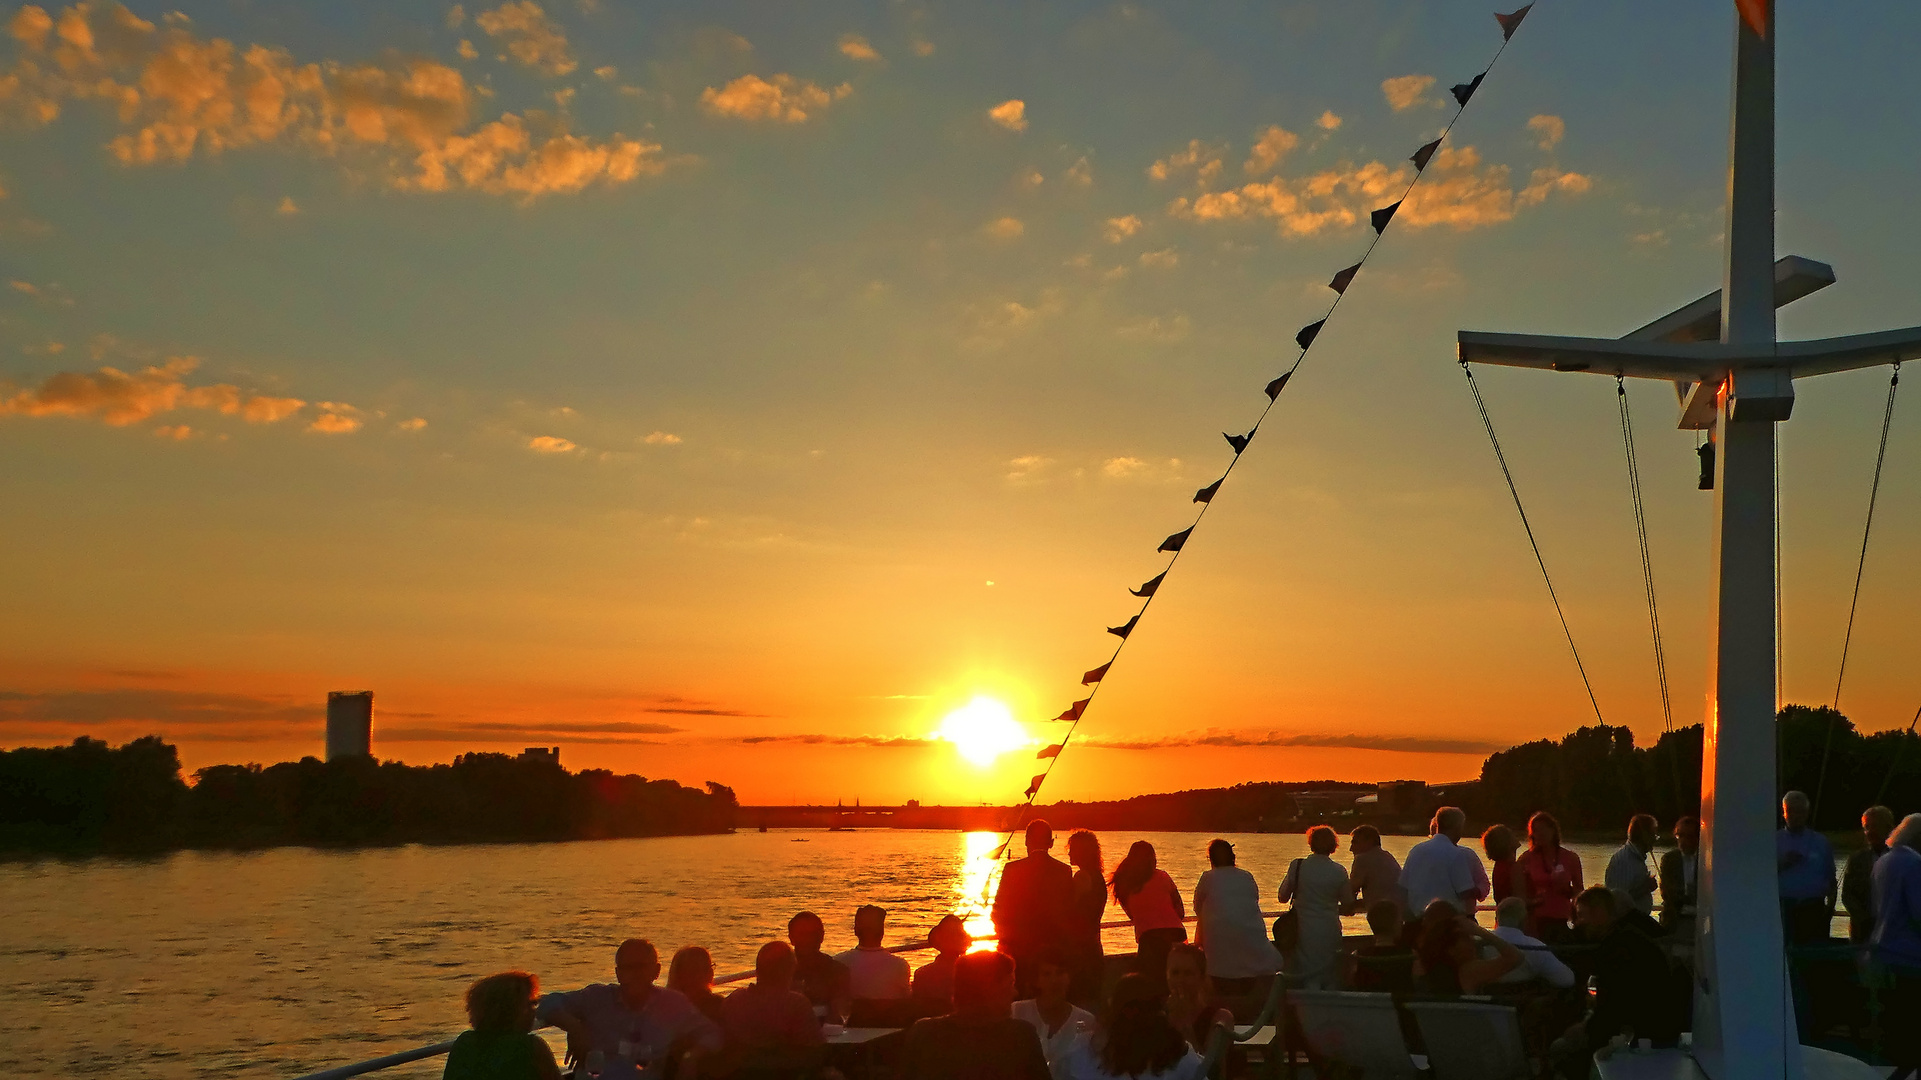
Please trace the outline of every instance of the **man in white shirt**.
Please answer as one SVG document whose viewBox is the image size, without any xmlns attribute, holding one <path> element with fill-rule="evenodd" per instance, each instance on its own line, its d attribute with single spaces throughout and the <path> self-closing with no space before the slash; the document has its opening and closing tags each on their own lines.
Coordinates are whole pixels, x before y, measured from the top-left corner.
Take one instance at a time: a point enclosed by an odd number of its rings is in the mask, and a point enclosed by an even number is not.
<svg viewBox="0 0 1921 1080">
<path fill-rule="evenodd" d="M 1465 812 L 1456 807 L 1442 807 L 1436 811 L 1431 826 L 1433 836 L 1411 848 L 1403 863 L 1400 883 L 1406 891 L 1409 917 L 1417 919 L 1430 903 L 1441 899 L 1462 912 L 1472 913 L 1483 891 L 1477 883 L 1479 859 L 1470 849 L 1459 846 L 1458 842 L 1465 829 Z"/>
<path fill-rule="evenodd" d="M 839 954 L 835 958 L 849 971 L 849 994 L 855 1000 L 889 1000 L 904 999 L 910 996 L 912 976 L 910 963 L 901 956 L 888 952 L 882 946 L 887 912 L 876 905 L 865 905 L 857 910 L 855 917 L 856 948 Z"/>
<path fill-rule="evenodd" d="M 1644 914 L 1651 914 L 1653 907 L 1653 897 L 1659 885 L 1648 866 L 1648 856 L 1654 845 L 1658 829 L 1656 819 L 1647 814 L 1636 814 L 1630 819 L 1627 842 L 1609 859 L 1602 882 L 1607 888 L 1625 894 L 1633 906 Z"/>
<path fill-rule="evenodd" d="M 1526 901 L 1518 896 L 1510 896 L 1499 903 L 1495 908 L 1496 924 L 1492 934 L 1521 950 L 1524 963 L 1499 978 L 1497 982 L 1506 984 L 1523 983 L 1537 979 L 1549 986 L 1564 989 L 1572 987 L 1575 980 L 1572 970 L 1549 950 L 1545 943 L 1524 933 L 1522 928 L 1527 915 Z"/>
</svg>

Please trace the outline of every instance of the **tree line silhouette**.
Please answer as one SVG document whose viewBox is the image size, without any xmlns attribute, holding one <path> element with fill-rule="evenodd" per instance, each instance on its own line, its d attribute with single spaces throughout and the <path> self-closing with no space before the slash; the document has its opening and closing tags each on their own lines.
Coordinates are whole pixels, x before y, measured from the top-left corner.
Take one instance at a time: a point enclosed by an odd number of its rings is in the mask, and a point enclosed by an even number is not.
<svg viewBox="0 0 1921 1080">
<path fill-rule="evenodd" d="M 733 828 L 738 804 L 732 789 L 709 781 L 703 789 L 604 770 L 567 771 L 555 762 L 488 752 L 460 755 L 450 764 L 419 766 L 354 757 L 325 762 L 312 757 L 271 765 L 218 765 L 196 770 L 192 785 L 183 780 L 176 748 L 155 735 L 116 747 L 84 736 L 68 746 L 0 751 L 0 852 L 152 851 L 178 847 L 252 847 L 288 844 L 353 845 L 570 840 L 725 832 Z"/>
</svg>

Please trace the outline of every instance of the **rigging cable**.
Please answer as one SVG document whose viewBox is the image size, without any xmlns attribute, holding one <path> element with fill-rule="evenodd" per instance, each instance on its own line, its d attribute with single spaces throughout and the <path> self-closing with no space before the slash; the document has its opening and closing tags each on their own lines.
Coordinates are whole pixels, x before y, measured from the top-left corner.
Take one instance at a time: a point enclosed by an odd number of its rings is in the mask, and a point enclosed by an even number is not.
<svg viewBox="0 0 1921 1080">
<path fill-rule="evenodd" d="M 1463 360 L 1461 367 L 1465 375 L 1479 415 L 1490 441 L 1545 583 L 1571 652 L 1598 723 L 1605 724 L 1589 677 L 1579 653 L 1544 559 L 1519 495 L 1514 478 L 1497 436 L 1483 398 L 1469 364 Z"/>
<path fill-rule="evenodd" d="M 1832 707 L 1837 715 L 1864 572 L 1865 564 L 1898 389 L 1900 361 L 1893 365 L 1884 408 L 1884 413 L 1854 584 L 1838 669 Z M 1818 811 L 1827 773 L 1836 717 L 1830 716 L 1812 814 Z"/>
<path fill-rule="evenodd" d="M 1672 715 L 1670 689 L 1660 625 L 1645 508 L 1632 429 L 1630 408 L 1623 377 L 1617 375 L 1617 400 L 1629 480 L 1630 492 L 1638 539 L 1645 595 L 1649 615 L 1656 672 L 1661 698 L 1665 731 L 1672 731 Z"/>
</svg>

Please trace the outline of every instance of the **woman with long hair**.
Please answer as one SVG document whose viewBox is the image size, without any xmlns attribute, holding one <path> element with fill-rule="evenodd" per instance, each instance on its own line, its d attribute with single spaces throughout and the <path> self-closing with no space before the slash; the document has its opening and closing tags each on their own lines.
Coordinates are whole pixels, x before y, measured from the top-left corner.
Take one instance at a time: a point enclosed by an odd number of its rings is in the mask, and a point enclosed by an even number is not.
<svg viewBox="0 0 1921 1080">
<path fill-rule="evenodd" d="M 511 971 L 478 979 L 465 994 L 465 1005 L 471 1029 L 457 1037 L 442 1071 L 444 1080 L 560 1080 L 560 1071 L 548 1043 L 532 1033 L 538 996 L 538 979 L 525 971 Z"/>
<path fill-rule="evenodd" d="M 1342 939 L 1340 909 L 1348 890 L 1347 870 L 1331 858 L 1340 845 L 1338 835 L 1327 825 L 1316 825 L 1306 832 L 1310 855 L 1293 861 L 1278 890 L 1278 900 L 1290 904 L 1299 925 L 1293 955 L 1289 958 L 1289 973 L 1297 976 L 1306 989 L 1331 989 L 1335 986 Z"/>
<path fill-rule="evenodd" d="M 1230 1026 L 1233 1022 L 1232 1012 L 1216 1003 L 1207 973 L 1206 953 L 1196 944 L 1183 942 L 1173 946 L 1168 953 L 1165 978 L 1168 989 L 1167 1010 L 1170 1020 L 1192 1048 L 1205 1054 L 1208 1038 L 1216 1026 Z"/>
<path fill-rule="evenodd" d="M 1158 986 L 1164 980 L 1167 954 L 1173 945 L 1186 940 L 1184 901 L 1172 879 L 1157 866 L 1157 854 L 1151 843 L 1143 840 L 1134 843 L 1115 871 L 1110 883 L 1116 900 L 1132 922 L 1137 944 L 1136 971 Z"/>
<path fill-rule="evenodd" d="M 1528 847 L 1515 861 L 1514 878 L 1520 896 L 1526 901 L 1528 912 L 1526 932 L 1551 946 L 1569 934 L 1574 900 L 1584 889 L 1582 866 L 1578 855 L 1561 845 L 1561 828 L 1556 818 L 1545 810 L 1531 816 L 1527 824 Z"/>
<path fill-rule="evenodd" d="M 1505 825 L 1496 823 L 1485 830 L 1481 837 L 1482 846 L 1488 858 L 1491 890 L 1491 902 L 1496 904 L 1510 896 L 1518 895 L 1519 888 L 1515 881 L 1514 872 L 1518 842 L 1511 829 Z"/>
<path fill-rule="evenodd" d="M 714 967 L 712 957 L 707 949 L 697 946 L 687 946 L 678 950 L 670 960 L 666 986 L 681 993 L 704 1015 L 717 1024 L 722 1023 L 722 1003 L 724 999 L 713 991 Z"/>
<path fill-rule="evenodd" d="M 1091 830 L 1079 829 L 1070 834 L 1067 843 L 1068 861 L 1074 868 L 1069 930 L 1064 949 L 1073 974 L 1069 997 L 1076 1002 L 1098 1003 L 1104 979 L 1104 958 L 1100 927 L 1107 900 L 1107 886 L 1099 838 Z"/>
<path fill-rule="evenodd" d="M 1524 957 L 1513 945 L 1483 928 L 1470 915 L 1450 909 L 1436 917 L 1423 919 L 1420 942 L 1416 952 L 1416 974 L 1418 985 L 1428 993 L 1444 996 L 1472 995 L 1477 994 L 1522 963 Z M 1491 947 L 1496 955 L 1482 959 L 1480 951 L 1483 945 Z"/>
<path fill-rule="evenodd" d="M 1158 982 L 1138 972 L 1122 975 L 1102 1013 L 1097 1031 L 1070 1056 L 1069 1080 L 1198 1080 L 1203 1074 L 1203 1058 L 1190 1047 L 1168 1016 L 1165 999 Z"/>
</svg>

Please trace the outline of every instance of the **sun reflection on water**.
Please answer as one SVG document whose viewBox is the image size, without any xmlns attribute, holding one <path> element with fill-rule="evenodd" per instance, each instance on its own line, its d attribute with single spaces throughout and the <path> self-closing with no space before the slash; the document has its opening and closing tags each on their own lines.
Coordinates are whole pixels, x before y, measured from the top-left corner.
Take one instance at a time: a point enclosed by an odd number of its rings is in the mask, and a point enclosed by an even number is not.
<svg viewBox="0 0 1921 1080">
<path fill-rule="evenodd" d="M 970 832 L 963 835 L 963 866 L 957 885 L 953 911 L 962 918 L 969 933 L 978 939 L 994 934 L 991 912 L 992 887 L 999 872 L 1000 861 L 994 857 L 1002 838 L 1001 834 L 989 832 Z M 985 951 L 995 947 L 993 942 L 977 940 L 970 951 Z"/>
</svg>

